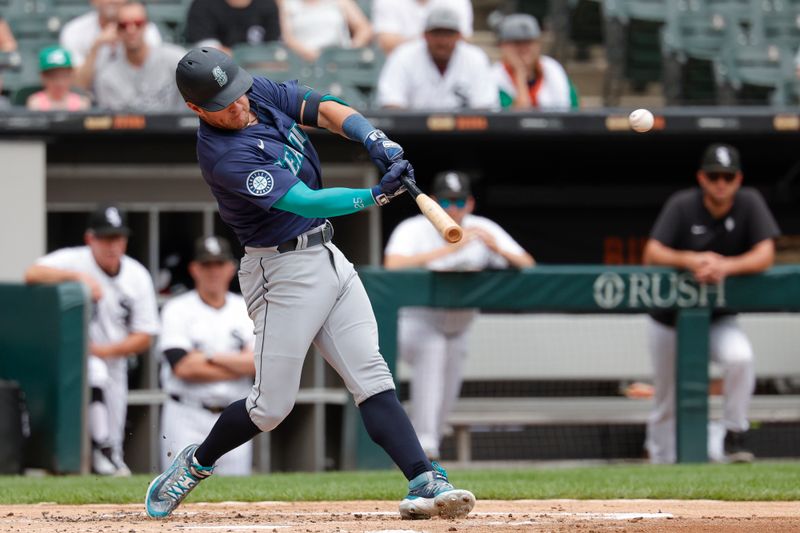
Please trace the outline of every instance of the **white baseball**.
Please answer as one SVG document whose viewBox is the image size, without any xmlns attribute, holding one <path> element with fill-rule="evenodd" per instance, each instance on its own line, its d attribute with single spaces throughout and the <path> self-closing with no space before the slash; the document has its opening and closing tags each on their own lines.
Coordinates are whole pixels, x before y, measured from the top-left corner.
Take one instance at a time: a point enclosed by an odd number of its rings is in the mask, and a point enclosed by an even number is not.
<svg viewBox="0 0 800 533">
<path fill-rule="evenodd" d="M 642 133 L 651 130 L 654 124 L 654 116 L 648 109 L 637 109 L 630 113 L 629 118 L 629 124 L 634 131 Z"/>
</svg>

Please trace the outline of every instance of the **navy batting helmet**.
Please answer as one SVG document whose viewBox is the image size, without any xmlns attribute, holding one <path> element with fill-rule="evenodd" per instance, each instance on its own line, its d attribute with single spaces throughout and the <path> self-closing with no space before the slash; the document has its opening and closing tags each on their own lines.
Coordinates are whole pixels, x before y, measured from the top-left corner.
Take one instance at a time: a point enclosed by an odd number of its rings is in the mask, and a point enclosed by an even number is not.
<svg viewBox="0 0 800 533">
<path fill-rule="evenodd" d="M 248 91 L 252 85 L 253 79 L 249 73 L 240 67 L 236 63 L 230 56 L 219 50 L 211 47 L 202 47 L 190 50 L 179 62 L 176 71 L 176 82 L 179 90 L 185 101 L 192 103 L 208 111 L 219 111 L 227 107 Z"/>
</svg>

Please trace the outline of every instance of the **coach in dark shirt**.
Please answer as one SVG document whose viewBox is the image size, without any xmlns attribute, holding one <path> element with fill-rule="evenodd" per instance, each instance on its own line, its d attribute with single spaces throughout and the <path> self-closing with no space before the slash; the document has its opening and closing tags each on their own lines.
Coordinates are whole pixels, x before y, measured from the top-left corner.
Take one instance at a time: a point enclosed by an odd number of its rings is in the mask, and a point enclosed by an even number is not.
<svg viewBox="0 0 800 533">
<path fill-rule="evenodd" d="M 234 45 L 242 43 L 257 44 L 280 39 L 279 9 L 275 0 L 194 0 L 189 8 L 185 40 L 198 46 L 213 46 L 229 52 Z"/>
<path fill-rule="evenodd" d="M 668 200 L 655 223 L 644 251 L 644 264 L 668 266 L 691 271 L 698 283 L 714 284 L 722 282 L 727 276 L 762 272 L 773 264 L 775 252 L 774 239 L 780 231 L 761 194 L 755 189 L 741 186 L 743 178 L 738 150 L 726 144 L 713 144 L 706 149 L 697 178 L 700 187 L 679 191 Z M 723 420 L 712 423 L 712 432 L 709 436 L 709 455 L 712 460 L 731 462 L 752 461 L 753 455 L 745 449 L 744 438 L 749 426 L 747 413 L 755 384 L 753 353 L 749 340 L 739 326 L 734 314 L 716 312 L 712 317 L 710 336 L 710 359 L 722 365 L 724 402 Z M 648 423 L 646 445 L 651 461 L 655 463 L 671 463 L 676 461 L 675 436 L 675 361 L 676 355 L 675 312 L 653 314 L 648 333 L 654 367 L 655 404 Z"/>
</svg>

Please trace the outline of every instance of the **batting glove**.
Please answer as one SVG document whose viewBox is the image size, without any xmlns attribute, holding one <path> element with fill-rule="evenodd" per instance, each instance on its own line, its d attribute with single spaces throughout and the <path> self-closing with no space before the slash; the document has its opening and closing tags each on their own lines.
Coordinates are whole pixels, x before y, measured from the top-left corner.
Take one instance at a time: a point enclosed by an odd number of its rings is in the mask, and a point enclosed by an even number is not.
<svg viewBox="0 0 800 533">
<path fill-rule="evenodd" d="M 392 165 L 403 158 L 403 148 L 397 143 L 388 139 L 384 132 L 376 128 L 368 134 L 364 142 L 364 144 L 372 160 L 384 175 Z"/>
<path fill-rule="evenodd" d="M 415 179 L 413 167 L 407 160 L 400 160 L 391 165 L 390 169 L 382 178 L 379 184 L 373 187 L 371 192 L 376 204 L 382 206 L 388 204 L 392 199 L 406 191 L 406 187 L 402 183 L 401 178 L 404 174 L 414 181 Z"/>
</svg>

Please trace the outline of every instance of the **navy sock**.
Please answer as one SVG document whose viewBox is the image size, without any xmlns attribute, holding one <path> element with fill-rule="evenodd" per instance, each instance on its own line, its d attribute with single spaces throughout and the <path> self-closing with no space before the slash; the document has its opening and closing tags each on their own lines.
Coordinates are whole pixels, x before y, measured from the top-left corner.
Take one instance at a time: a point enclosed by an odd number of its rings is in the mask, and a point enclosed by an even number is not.
<svg viewBox="0 0 800 533">
<path fill-rule="evenodd" d="M 199 446 L 195 453 L 195 460 L 202 466 L 211 466 L 226 453 L 247 442 L 262 431 L 253 423 L 248 414 L 245 404 L 246 399 L 242 399 L 231 404 L 223 411 L 203 443 Z"/>
<path fill-rule="evenodd" d="M 360 404 L 359 408 L 364 424 L 369 435 L 374 442 L 382 447 L 401 470 L 409 481 L 420 474 L 433 469 L 430 462 L 421 447 L 416 434 L 406 413 L 400 403 L 394 390 L 388 390 L 372 396 Z"/>
</svg>

